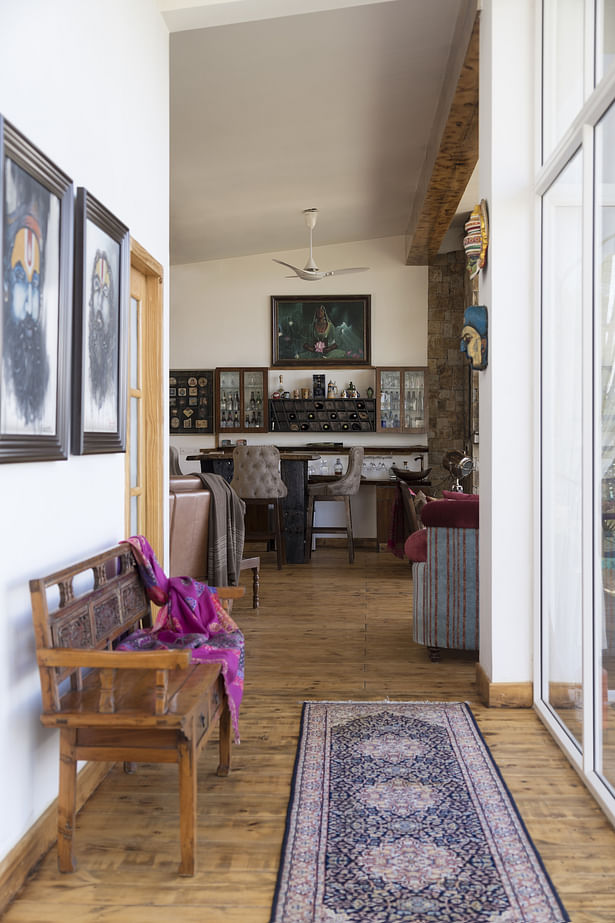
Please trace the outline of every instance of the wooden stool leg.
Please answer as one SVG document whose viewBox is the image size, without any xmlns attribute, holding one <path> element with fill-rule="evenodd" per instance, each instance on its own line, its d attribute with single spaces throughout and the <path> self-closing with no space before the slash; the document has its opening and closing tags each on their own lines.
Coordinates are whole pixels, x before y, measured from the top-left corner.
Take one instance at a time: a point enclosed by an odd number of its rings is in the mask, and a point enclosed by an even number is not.
<svg viewBox="0 0 615 923">
<path fill-rule="evenodd" d="M 226 694 L 224 694 L 224 702 L 223 707 L 219 721 L 219 764 L 217 771 L 217 776 L 228 776 L 230 771 L 231 757 L 231 717 Z"/>
<path fill-rule="evenodd" d="M 178 745 L 179 755 L 180 843 L 181 859 L 179 869 L 179 875 L 186 876 L 194 876 L 196 864 L 196 807 L 197 787 L 196 756 L 194 739 L 182 739 Z"/>
<path fill-rule="evenodd" d="M 257 565 L 252 568 L 253 578 L 253 609 L 259 608 L 259 590 L 260 580 L 259 569 L 259 565 Z"/>
<path fill-rule="evenodd" d="M 57 844 L 58 866 L 59 871 L 63 873 L 73 872 L 76 867 L 73 854 L 73 834 L 75 827 L 76 805 L 76 777 L 77 761 L 75 757 L 76 729 L 61 729 L 60 734 L 60 757 L 59 780 L 58 815 L 58 837 Z"/>
<path fill-rule="evenodd" d="M 350 499 L 349 495 L 344 497 L 346 513 L 346 522 L 348 545 L 349 562 L 351 565 L 354 561 L 354 546 L 352 526 L 352 521 Z"/>
<path fill-rule="evenodd" d="M 314 496 L 310 494 L 308 501 L 306 537 L 304 561 L 311 561 L 312 543 L 313 519 L 314 517 Z"/>
</svg>

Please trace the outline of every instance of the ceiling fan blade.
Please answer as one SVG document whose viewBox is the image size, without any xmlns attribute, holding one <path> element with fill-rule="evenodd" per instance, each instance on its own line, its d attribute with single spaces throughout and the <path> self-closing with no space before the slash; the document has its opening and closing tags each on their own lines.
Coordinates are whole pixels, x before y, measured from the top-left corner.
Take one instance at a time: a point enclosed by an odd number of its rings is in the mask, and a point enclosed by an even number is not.
<svg viewBox="0 0 615 923">
<path fill-rule="evenodd" d="M 274 262 L 276 262 L 287 267 L 291 269 L 297 274 L 298 274 L 302 271 L 297 267 L 296 267 L 289 263 L 275 258 L 272 258 Z"/>
<path fill-rule="evenodd" d="M 327 275 L 336 275 L 354 273 L 368 271 L 370 267 L 353 267 L 355 268 L 350 268 L 333 270 L 328 272 Z"/>
</svg>

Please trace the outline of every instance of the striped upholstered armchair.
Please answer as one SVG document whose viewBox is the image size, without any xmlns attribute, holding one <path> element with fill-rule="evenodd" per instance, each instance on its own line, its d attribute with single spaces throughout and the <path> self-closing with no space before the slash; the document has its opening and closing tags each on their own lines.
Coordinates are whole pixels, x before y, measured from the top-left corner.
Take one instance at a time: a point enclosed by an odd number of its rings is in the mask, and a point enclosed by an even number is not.
<svg viewBox="0 0 615 923">
<path fill-rule="evenodd" d="M 412 563 L 413 585 L 413 637 L 416 642 L 428 646 L 431 660 L 439 660 L 440 648 L 477 650 L 479 646 L 479 565 L 478 539 L 479 509 L 478 496 L 462 494 L 448 494 L 446 498 L 428 503 L 422 510 L 422 522 L 425 528 L 411 534 L 405 544 L 405 554 Z"/>
</svg>

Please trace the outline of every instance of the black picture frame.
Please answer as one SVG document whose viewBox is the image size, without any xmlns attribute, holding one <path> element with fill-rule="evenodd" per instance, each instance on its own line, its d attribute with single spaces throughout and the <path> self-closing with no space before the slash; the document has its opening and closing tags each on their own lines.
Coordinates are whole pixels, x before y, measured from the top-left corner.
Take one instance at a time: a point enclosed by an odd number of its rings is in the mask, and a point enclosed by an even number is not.
<svg viewBox="0 0 615 923">
<path fill-rule="evenodd" d="M 271 296 L 272 320 L 272 366 L 282 368 L 331 368 L 371 366 L 371 295 L 355 295 Z M 320 336 L 314 329 L 317 322 L 316 313 L 324 307 L 324 314 L 321 319 L 328 329 Z"/>
<path fill-rule="evenodd" d="M 0 216 L 0 252 L 2 256 L 2 315 L 0 327 L 0 463 L 64 460 L 68 458 L 70 419 L 70 359 L 74 190 L 72 180 L 7 120 L 0 114 L 0 186 L 2 197 Z"/>
<path fill-rule="evenodd" d="M 74 277 L 72 453 L 80 454 L 118 453 L 126 450 L 128 305 L 129 295 L 129 229 L 84 187 L 78 187 L 75 216 L 75 270 Z"/>
<path fill-rule="evenodd" d="M 214 370 L 190 369 L 169 370 L 169 431 L 171 435 L 195 435 L 210 434 L 214 433 L 215 413 L 214 390 Z"/>
</svg>

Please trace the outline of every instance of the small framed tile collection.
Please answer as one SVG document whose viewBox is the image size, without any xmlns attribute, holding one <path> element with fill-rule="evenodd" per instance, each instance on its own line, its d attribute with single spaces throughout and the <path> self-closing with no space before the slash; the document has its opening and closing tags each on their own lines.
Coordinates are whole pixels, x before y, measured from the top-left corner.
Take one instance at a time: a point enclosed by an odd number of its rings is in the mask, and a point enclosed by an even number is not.
<svg viewBox="0 0 615 923">
<path fill-rule="evenodd" d="M 169 370 L 169 411 L 170 433 L 174 435 L 205 434 L 214 432 L 215 411 L 213 395 L 214 370 L 185 370 Z"/>
</svg>

